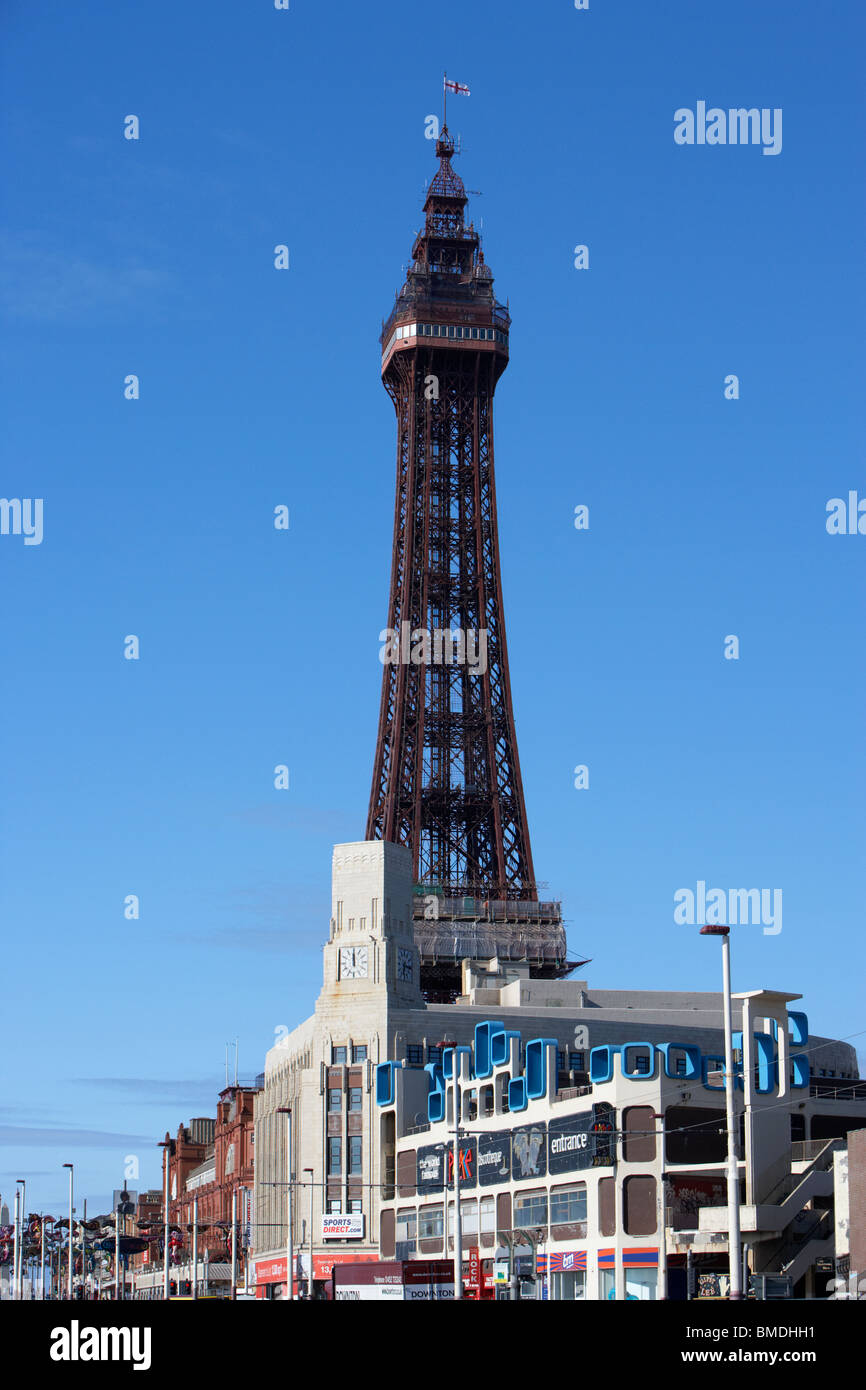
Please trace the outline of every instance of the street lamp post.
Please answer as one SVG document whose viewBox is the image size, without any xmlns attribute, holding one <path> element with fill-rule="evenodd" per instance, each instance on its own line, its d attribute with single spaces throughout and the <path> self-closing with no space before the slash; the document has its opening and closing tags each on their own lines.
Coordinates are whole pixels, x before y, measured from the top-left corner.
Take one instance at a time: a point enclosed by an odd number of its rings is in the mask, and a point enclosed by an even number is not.
<svg viewBox="0 0 866 1390">
<path fill-rule="evenodd" d="M 24 1295 L 24 1289 L 25 1245 L 27 1234 L 26 1187 L 26 1179 L 19 1179 L 21 1186 L 21 1237 L 19 1257 L 19 1296 L 23 1301 Z"/>
<path fill-rule="evenodd" d="M 277 1107 L 277 1113 L 286 1114 L 286 1175 L 287 1209 L 286 1262 L 287 1282 L 287 1298 L 291 1301 L 294 1297 L 292 1202 L 292 1111 L 291 1107 Z"/>
<path fill-rule="evenodd" d="M 462 1263 L 463 1259 L 460 1184 L 460 1127 L 459 1123 L 460 1097 L 460 1090 L 455 1063 L 454 1074 L 454 1108 L 455 1114 L 454 1161 L 454 1187 L 455 1209 L 454 1240 L 455 1288 L 454 1297 L 458 1300 L 463 1298 L 462 1275 Z"/>
<path fill-rule="evenodd" d="M 721 937 L 722 944 L 724 1033 L 725 1037 L 725 1078 L 727 1145 L 727 1177 L 730 1299 L 740 1299 L 742 1295 L 740 1257 L 740 1219 L 738 1166 L 736 1152 L 736 1137 L 734 1103 L 733 1049 L 729 925 L 709 924 L 701 928 L 701 935 Z"/>
<path fill-rule="evenodd" d="M 115 1256 L 114 1293 L 115 1301 L 119 1301 L 120 1297 L 120 1203 L 119 1199 L 115 1211 Z"/>
<path fill-rule="evenodd" d="M 236 1301 L 237 1293 L 237 1189 L 233 1187 L 232 1193 L 231 1214 L 231 1299 Z"/>
<path fill-rule="evenodd" d="M 11 1284 L 12 1301 L 17 1301 L 19 1297 L 18 1286 L 18 1267 L 21 1244 L 20 1227 L 20 1214 L 21 1198 L 20 1189 L 16 1185 L 14 1208 L 13 1266 Z"/>
<path fill-rule="evenodd" d="M 314 1168 L 306 1167 L 303 1171 L 309 1175 L 309 1247 L 308 1300 L 312 1300 L 313 1276 L 313 1222 Z"/>
<path fill-rule="evenodd" d="M 438 1045 L 444 1057 L 444 1049 L 451 1048 L 452 1054 L 454 1141 L 453 1145 L 454 1189 L 455 1216 L 454 1221 L 454 1259 L 455 1277 L 454 1294 L 455 1300 L 461 1300 L 463 1296 L 462 1277 L 462 1227 L 460 1203 L 460 1168 L 459 1164 L 460 1118 L 461 1095 L 460 1091 L 459 1074 L 460 1053 L 457 1044 L 443 1039 Z M 445 1182 L 446 1199 L 445 1204 L 445 1237 L 447 1254 L 448 1223 L 447 1216 L 447 1176 Z"/>
<path fill-rule="evenodd" d="M 170 1298 L 169 1267 L 169 1177 L 171 1140 L 160 1141 L 159 1145 L 164 1151 L 164 1259 L 163 1298 L 167 1302 Z"/>
<path fill-rule="evenodd" d="M 659 1250 L 659 1296 L 661 1300 L 668 1300 L 668 1276 L 666 1239 L 665 1188 L 664 1180 L 665 1172 L 665 1150 L 666 1140 L 665 1111 L 654 1113 L 653 1118 L 660 1122 L 661 1151 L 661 1157 L 659 1181 L 659 1214 L 658 1221 L 660 1241 Z"/>
<path fill-rule="evenodd" d="M 73 1192 L 74 1166 L 71 1162 L 62 1165 L 69 1170 L 69 1221 L 68 1244 L 68 1289 L 67 1296 L 70 1302 L 73 1298 Z"/>
<path fill-rule="evenodd" d="M 197 1278 L 198 1258 L 198 1214 L 197 1195 L 193 1199 L 193 1235 L 192 1258 L 193 1267 L 192 1278 L 192 1293 L 193 1299 L 198 1299 L 198 1282 Z"/>
<path fill-rule="evenodd" d="M 86 1301 L 87 1295 L 86 1244 L 87 1198 L 83 1200 L 83 1216 L 81 1228 L 82 1246 L 82 1297 Z"/>
</svg>

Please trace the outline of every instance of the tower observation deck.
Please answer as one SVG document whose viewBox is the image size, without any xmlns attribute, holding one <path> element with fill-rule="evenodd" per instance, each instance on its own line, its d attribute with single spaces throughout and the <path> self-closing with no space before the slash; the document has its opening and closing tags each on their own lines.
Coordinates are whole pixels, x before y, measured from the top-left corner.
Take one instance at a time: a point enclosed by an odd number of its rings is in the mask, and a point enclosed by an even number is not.
<svg viewBox="0 0 866 1390">
<path fill-rule="evenodd" d="M 510 314 L 497 299 L 474 224 L 465 222 L 466 191 L 451 163 L 455 146 L 445 125 L 435 146 L 439 164 L 426 193 L 424 227 L 415 237 L 409 269 L 381 333 L 382 378 L 397 415 L 397 484 L 389 610 L 378 734 L 366 837 L 403 843 L 412 849 L 416 884 L 415 937 L 421 955 L 422 987 L 429 999 L 450 999 L 459 991 L 461 958 L 527 960 L 534 976 L 563 977 L 580 962 L 568 962 L 559 902 L 538 901 L 513 717 L 502 599 L 494 476 L 492 405 L 496 384 L 508 362 Z"/>
</svg>

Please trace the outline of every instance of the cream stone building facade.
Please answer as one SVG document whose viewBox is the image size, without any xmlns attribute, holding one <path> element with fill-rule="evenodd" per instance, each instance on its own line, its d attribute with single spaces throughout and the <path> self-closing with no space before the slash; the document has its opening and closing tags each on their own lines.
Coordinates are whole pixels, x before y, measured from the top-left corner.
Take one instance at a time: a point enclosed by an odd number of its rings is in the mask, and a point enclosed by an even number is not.
<svg viewBox="0 0 866 1390">
<path fill-rule="evenodd" d="M 375 1102 L 375 1068 L 382 1061 L 399 1060 L 407 1070 L 439 1061 L 448 1046 L 473 1044 L 476 1025 L 494 1016 L 526 1037 L 555 1039 L 556 1086 L 560 1089 L 586 1084 L 592 1047 L 621 1046 L 639 1037 L 651 1043 L 694 1044 L 707 1054 L 718 1053 L 722 1043 L 722 999 L 714 993 L 591 990 L 586 981 L 531 979 L 529 966 L 491 960 L 462 963 L 463 992 L 453 1004 L 424 1003 L 415 935 L 411 855 L 403 846 L 377 841 L 338 844 L 333 852 L 331 920 L 324 956 L 323 985 L 312 1016 L 267 1052 L 264 1089 L 256 1096 L 252 1274 L 259 1297 L 284 1297 L 286 1274 L 286 1116 L 281 1110 L 291 1108 L 292 1142 L 291 1186 L 297 1292 L 305 1291 L 312 1257 L 313 1289 L 320 1293 L 336 1261 L 378 1258 L 383 1185 L 393 1180 L 394 1147 Z M 812 1072 L 850 1083 L 858 1077 L 856 1054 L 849 1044 L 811 1036 L 808 1041 Z M 323 1218 L 345 1217 L 343 1231 L 323 1233 Z M 810 1111 L 802 1113 L 800 1139 L 812 1140 Z M 734 1028 L 741 1026 L 741 1005 L 735 1003 Z M 421 1106 L 417 1125 L 427 1123 Z"/>
</svg>

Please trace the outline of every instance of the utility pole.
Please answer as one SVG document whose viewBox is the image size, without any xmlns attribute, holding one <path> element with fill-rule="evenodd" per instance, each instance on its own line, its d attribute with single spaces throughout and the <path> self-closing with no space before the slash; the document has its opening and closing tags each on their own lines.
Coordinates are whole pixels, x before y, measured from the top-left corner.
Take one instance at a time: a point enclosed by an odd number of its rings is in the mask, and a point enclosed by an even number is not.
<svg viewBox="0 0 866 1390">
<path fill-rule="evenodd" d="M 308 1288 L 308 1298 L 311 1302 L 313 1295 L 313 1221 L 314 1171 L 312 1167 L 304 1168 L 304 1172 L 309 1174 L 309 1265 Z"/>
<path fill-rule="evenodd" d="M 19 1269 L 18 1273 L 19 1287 L 19 1298 L 23 1300 L 24 1293 L 23 1289 L 24 1277 L 24 1250 L 26 1231 L 26 1179 L 18 1179 L 21 1186 L 20 1231 L 19 1258 Z"/>
<path fill-rule="evenodd" d="M 193 1248 L 192 1252 L 193 1258 L 192 1291 L 193 1300 L 198 1298 L 198 1282 L 197 1278 L 198 1258 L 198 1216 L 197 1195 L 193 1199 Z"/>
<path fill-rule="evenodd" d="M 722 945 L 724 1033 L 725 1037 L 725 1080 L 727 1143 L 727 1179 L 730 1300 L 742 1298 L 740 1240 L 740 1211 L 734 1095 L 730 953 L 730 927 L 722 924 L 711 924 L 701 927 L 701 935 L 721 937 Z"/>
<path fill-rule="evenodd" d="M 164 1258 L 163 1297 L 164 1301 L 168 1301 L 170 1297 L 169 1266 L 169 1175 L 171 1144 L 170 1140 L 160 1141 L 159 1146 L 163 1148 L 164 1156 Z"/>
<path fill-rule="evenodd" d="M 291 1301 L 294 1297 L 293 1244 L 292 1205 L 292 1107 L 277 1107 L 277 1113 L 286 1114 L 286 1176 L 287 1210 L 286 1260 L 287 1278 L 287 1298 Z"/>
<path fill-rule="evenodd" d="M 68 1289 L 67 1296 L 70 1302 L 73 1298 L 73 1222 L 74 1166 L 71 1162 L 62 1165 L 69 1170 L 69 1221 L 68 1244 Z"/>
<path fill-rule="evenodd" d="M 20 1189 L 16 1186 L 15 1194 L 14 1213 L 13 1266 L 11 1284 L 11 1294 L 13 1302 L 19 1299 L 18 1289 L 18 1267 L 21 1241 L 19 1231 L 20 1209 Z"/>
<path fill-rule="evenodd" d="M 454 1090 L 455 1132 L 453 1153 L 454 1171 L 455 1216 L 454 1233 L 455 1301 L 463 1299 L 462 1274 L 462 1230 L 460 1184 L 460 1127 L 459 1123 L 460 1097 L 460 1088 L 457 1073 L 457 1062 L 460 1054 L 456 1054 L 454 1065 Z"/>
<path fill-rule="evenodd" d="M 231 1299 L 236 1301 L 237 1293 L 237 1189 L 233 1187 L 231 1207 Z"/>
<path fill-rule="evenodd" d="M 659 1251 L 658 1295 L 661 1300 L 668 1300 L 668 1283 L 666 1237 L 665 1187 L 664 1179 L 665 1173 L 665 1150 L 666 1140 L 665 1111 L 654 1114 L 653 1118 L 659 1121 L 661 1126 L 660 1133 L 661 1139 L 658 1214 L 658 1227 L 660 1240 Z"/>
</svg>

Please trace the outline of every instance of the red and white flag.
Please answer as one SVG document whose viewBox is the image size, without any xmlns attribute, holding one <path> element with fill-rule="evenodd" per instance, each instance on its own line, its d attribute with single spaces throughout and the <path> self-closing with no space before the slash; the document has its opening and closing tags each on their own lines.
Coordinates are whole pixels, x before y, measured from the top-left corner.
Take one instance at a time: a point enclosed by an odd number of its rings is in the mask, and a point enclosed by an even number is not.
<svg viewBox="0 0 866 1390">
<path fill-rule="evenodd" d="M 471 94 L 469 87 L 458 82 L 445 79 L 444 84 L 445 90 L 449 90 L 455 93 L 469 96 Z"/>
</svg>

